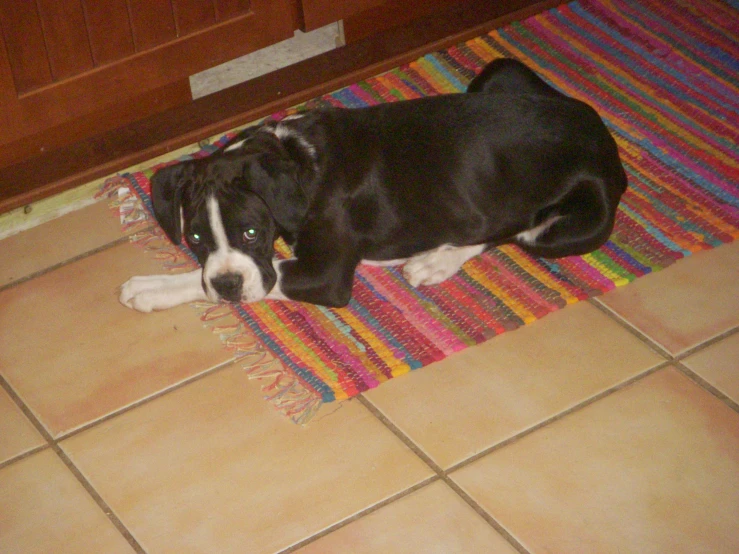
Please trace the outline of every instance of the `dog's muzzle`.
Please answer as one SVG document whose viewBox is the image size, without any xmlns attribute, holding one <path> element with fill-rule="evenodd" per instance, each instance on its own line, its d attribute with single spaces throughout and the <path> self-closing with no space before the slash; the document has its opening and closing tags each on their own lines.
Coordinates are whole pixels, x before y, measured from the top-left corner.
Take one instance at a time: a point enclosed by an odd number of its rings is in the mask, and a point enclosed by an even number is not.
<svg viewBox="0 0 739 554">
<path fill-rule="evenodd" d="M 242 299 L 242 290 L 244 282 L 243 276 L 238 273 L 233 273 L 229 272 L 218 275 L 214 277 L 209 281 L 214 291 L 224 300 L 231 302 L 240 302 Z"/>
</svg>

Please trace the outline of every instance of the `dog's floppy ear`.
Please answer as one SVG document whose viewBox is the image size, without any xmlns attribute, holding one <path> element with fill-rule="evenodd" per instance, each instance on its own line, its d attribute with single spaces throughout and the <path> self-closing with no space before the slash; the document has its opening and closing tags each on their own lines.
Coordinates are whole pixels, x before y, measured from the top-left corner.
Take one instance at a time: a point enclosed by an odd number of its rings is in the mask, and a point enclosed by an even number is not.
<svg viewBox="0 0 739 554">
<path fill-rule="evenodd" d="M 281 155 L 274 152 L 264 152 L 259 154 L 253 162 L 246 165 L 251 188 L 266 203 L 279 227 L 288 235 L 294 236 L 297 232 L 299 225 L 307 210 L 307 199 L 299 184 L 297 175 L 298 169 L 296 163 L 286 155 Z"/>
<path fill-rule="evenodd" d="M 259 124 L 241 130 L 240 132 L 225 143 L 220 149 L 222 152 L 239 147 L 247 140 L 251 138 L 260 128 Z"/>
<path fill-rule="evenodd" d="M 158 222 L 167 235 L 174 244 L 180 244 L 182 235 L 181 209 L 183 185 L 192 177 L 192 162 L 184 162 L 162 168 L 155 173 L 151 180 L 151 192 L 154 214 Z"/>
</svg>

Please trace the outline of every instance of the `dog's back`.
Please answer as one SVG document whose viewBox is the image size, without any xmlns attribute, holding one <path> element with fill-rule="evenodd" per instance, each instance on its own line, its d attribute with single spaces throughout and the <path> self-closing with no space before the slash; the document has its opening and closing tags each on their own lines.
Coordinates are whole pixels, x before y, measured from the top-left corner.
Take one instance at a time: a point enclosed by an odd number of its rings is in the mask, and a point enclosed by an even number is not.
<svg viewBox="0 0 739 554">
<path fill-rule="evenodd" d="M 549 85 L 535 73 L 521 62 L 508 58 L 499 58 L 490 63 L 469 83 L 467 93 L 498 93 L 521 94 L 534 94 L 558 97 L 564 96 Z"/>
</svg>

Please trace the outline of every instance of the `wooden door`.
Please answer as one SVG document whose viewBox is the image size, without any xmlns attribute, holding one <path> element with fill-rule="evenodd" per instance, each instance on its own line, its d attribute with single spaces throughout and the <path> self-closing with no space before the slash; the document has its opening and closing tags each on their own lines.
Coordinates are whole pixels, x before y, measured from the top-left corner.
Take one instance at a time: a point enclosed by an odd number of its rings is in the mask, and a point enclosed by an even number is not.
<svg viewBox="0 0 739 554">
<path fill-rule="evenodd" d="M 310 31 L 333 22 L 344 19 L 348 17 L 383 4 L 386 0 L 344 0 L 340 1 L 332 0 L 301 0 L 301 5 L 304 30 Z"/>
<path fill-rule="evenodd" d="M 435 13 L 443 14 L 445 10 L 466 0 L 304 0 L 300 0 L 300 6 L 303 30 L 310 31 L 337 20 L 343 20 L 346 43 L 354 42 L 393 27 L 403 25 L 413 20 Z"/>
<path fill-rule="evenodd" d="M 117 126 L 189 100 L 188 75 L 293 36 L 295 0 L 2 0 L 0 4 L 0 28 L 3 42 L 0 46 L 0 167 Z"/>
</svg>

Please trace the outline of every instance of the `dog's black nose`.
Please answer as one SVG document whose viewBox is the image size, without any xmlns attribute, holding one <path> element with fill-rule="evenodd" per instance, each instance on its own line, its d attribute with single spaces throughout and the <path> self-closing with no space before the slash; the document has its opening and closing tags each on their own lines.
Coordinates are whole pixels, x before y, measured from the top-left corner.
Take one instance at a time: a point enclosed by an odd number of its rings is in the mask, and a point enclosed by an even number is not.
<svg viewBox="0 0 739 554">
<path fill-rule="evenodd" d="M 232 302 L 237 302 L 241 301 L 243 281 L 242 275 L 237 273 L 223 273 L 211 279 L 211 284 L 214 289 L 222 299 Z"/>
</svg>

